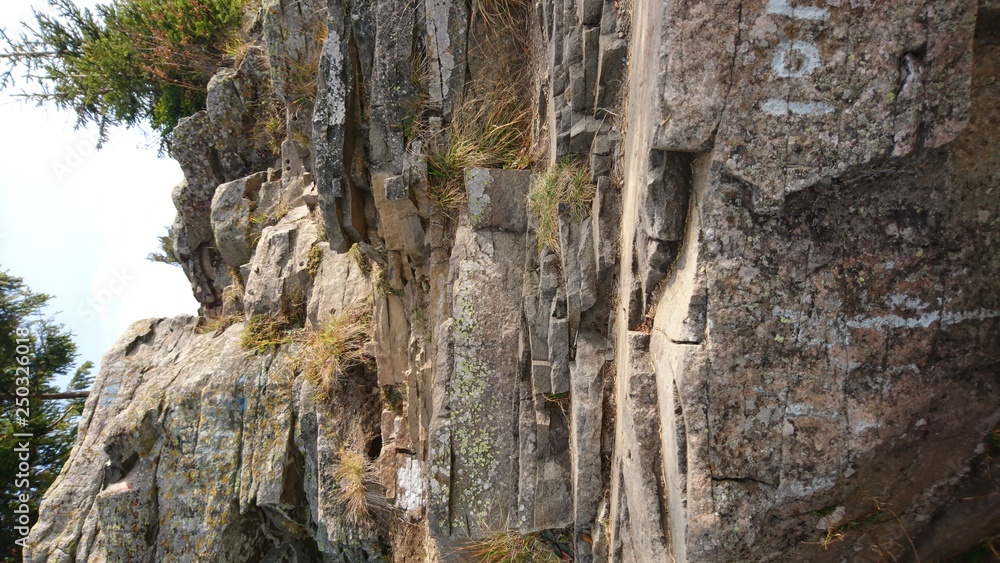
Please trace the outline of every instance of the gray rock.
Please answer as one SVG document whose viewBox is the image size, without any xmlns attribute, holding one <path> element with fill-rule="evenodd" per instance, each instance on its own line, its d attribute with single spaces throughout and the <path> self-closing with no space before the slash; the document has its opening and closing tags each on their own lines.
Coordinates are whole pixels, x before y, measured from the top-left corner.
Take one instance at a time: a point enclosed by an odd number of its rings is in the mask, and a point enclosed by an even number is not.
<svg viewBox="0 0 1000 563">
<path fill-rule="evenodd" d="M 617 391 L 618 407 L 616 418 L 617 429 L 611 505 L 611 521 L 617 524 L 618 537 L 612 539 L 622 551 L 622 560 L 665 560 L 669 558 L 667 526 L 666 500 L 660 493 L 663 489 L 656 379 L 648 351 L 649 335 L 635 332 L 628 332 L 627 356 L 624 362 L 619 358 L 619 365 L 623 365 Z"/>
<path fill-rule="evenodd" d="M 566 91 L 566 100 L 569 104 L 569 108 L 574 112 L 584 115 L 588 113 L 588 108 L 587 79 L 586 70 L 582 62 L 569 65 L 567 74 L 568 82 L 568 88 Z"/>
<path fill-rule="evenodd" d="M 358 446 L 353 437 L 377 427 L 377 419 L 364 413 L 374 405 L 363 396 L 350 399 L 360 411 L 348 417 L 348 402 L 336 398 L 324 406 L 311 402 L 316 390 L 295 381 L 293 366 L 301 350 L 282 346 L 272 355 L 240 350 L 241 323 L 217 335 L 196 333 L 194 317 L 136 322 L 105 357 L 85 409 L 78 442 L 62 474 L 43 500 L 41 518 L 33 530 L 25 561 L 119 560 L 124 561 L 205 560 L 228 562 L 269 559 L 278 553 L 301 552 L 299 536 L 313 524 L 319 527 L 309 561 L 320 561 L 315 545 L 339 561 L 387 560 L 373 532 L 362 526 L 347 526 L 331 481 L 316 480 L 316 452 L 337 452 L 342 445 Z M 114 482 L 102 482 L 105 465 L 118 464 L 125 453 L 136 461 L 123 465 Z"/>
<path fill-rule="evenodd" d="M 211 218 L 216 246 L 225 263 L 235 268 L 249 262 L 252 252 L 249 239 L 252 198 L 256 197 L 267 174 L 260 173 L 221 185 L 217 189 L 212 202 Z"/>
<path fill-rule="evenodd" d="M 266 166 L 266 160 L 260 157 L 260 148 L 254 138 L 253 129 L 254 120 L 261 118 L 256 112 L 255 99 L 258 95 L 258 83 L 268 78 L 256 75 L 254 64 L 244 64 L 238 69 L 222 68 L 212 78 L 207 86 L 206 109 L 211 122 L 215 148 L 226 179 L 234 179 L 246 174 L 255 168 Z"/>
<path fill-rule="evenodd" d="M 377 23 L 375 27 L 372 70 L 369 88 L 372 96 L 369 137 L 370 157 L 374 169 L 401 172 L 406 152 L 405 141 L 401 125 L 414 118 L 413 113 L 420 111 L 417 88 L 423 85 L 412 83 L 415 73 L 412 49 L 416 38 L 414 20 L 418 15 L 418 9 L 401 9 L 395 0 L 380 0 L 373 3 L 373 17 Z"/>
<path fill-rule="evenodd" d="M 866 6 L 860 13 L 846 6 L 828 6 L 802 11 L 786 2 L 770 3 L 749 18 L 735 2 L 706 11 L 689 11 L 671 4 L 645 21 L 650 27 L 640 33 L 651 33 L 659 18 L 672 23 L 662 27 L 657 54 L 642 62 L 651 68 L 635 70 L 644 76 L 658 76 L 654 146 L 660 150 L 703 151 L 712 145 L 716 129 L 721 124 L 715 145 L 722 148 L 718 160 L 730 173 L 757 188 L 756 201 L 759 211 L 774 212 L 788 193 L 799 191 L 830 177 L 840 177 L 852 171 L 877 165 L 891 154 L 905 157 L 909 150 L 893 151 L 898 127 L 912 131 L 915 125 L 905 117 L 911 107 L 935 108 L 919 115 L 925 146 L 938 147 L 953 139 L 967 124 L 975 2 L 957 0 L 935 5 L 931 19 L 925 21 L 924 2 L 899 8 L 885 4 Z M 896 95 L 914 73 L 900 72 L 900 63 L 915 47 L 911 33 L 926 24 L 926 49 L 920 74 L 924 87 L 922 94 L 897 101 Z M 870 40 L 845 46 L 841 43 L 849 28 L 852 37 L 864 36 Z M 795 41 L 787 32 L 800 26 L 807 31 Z"/>
<path fill-rule="evenodd" d="M 307 327 L 314 329 L 320 329 L 332 315 L 348 310 L 363 303 L 372 296 L 372 286 L 355 258 L 345 253 L 336 253 L 331 250 L 328 243 L 317 242 L 313 245 L 319 249 L 320 255 L 319 267 L 310 287 L 307 306 Z"/>
<path fill-rule="evenodd" d="M 588 154 L 599 126 L 599 122 L 592 117 L 573 113 L 573 119 L 574 119 L 570 135 L 569 151 L 573 154 Z"/>
<path fill-rule="evenodd" d="M 446 487 L 446 495 L 440 499 L 432 494 L 430 501 L 432 507 L 443 500 L 450 518 L 442 532 L 445 536 L 481 537 L 485 530 L 505 525 L 511 508 L 517 465 L 509 454 L 516 449 L 515 435 L 518 422 L 513 407 L 517 395 L 518 365 L 519 300 L 524 247 L 524 234 L 460 227 L 452 256 L 452 309 L 455 315 L 450 331 L 452 342 L 450 389 L 444 396 L 448 414 L 448 434 L 441 434 L 442 425 L 432 424 L 430 430 L 431 457 L 442 451 L 452 459 L 450 479 L 441 483 L 432 466 L 431 489 Z"/>
<path fill-rule="evenodd" d="M 523 219 L 494 213 L 502 200 L 523 210 L 529 181 L 508 183 L 513 192 L 495 201 L 490 193 L 491 184 L 484 186 L 482 197 L 470 197 L 469 216 L 478 218 L 475 223 L 463 221 L 456 234 L 449 275 L 451 320 L 437 328 L 436 333 L 445 335 L 436 348 L 437 376 L 429 435 L 429 519 L 438 540 L 447 542 L 449 537 L 482 537 L 488 530 L 507 525 L 508 517 L 515 514 L 514 497 L 518 473 L 516 460 L 509 454 L 517 449 L 516 432 L 520 420 L 514 407 L 519 402 L 521 297 L 526 244 Z"/>
<path fill-rule="evenodd" d="M 185 182 L 177 187 L 172 194 L 173 203 L 183 222 L 188 246 L 194 250 L 202 244 L 213 240 L 210 218 L 211 204 L 216 188 L 226 180 L 220 169 L 218 154 L 214 146 L 214 134 L 208 113 L 204 111 L 181 120 L 173 131 L 171 149 L 171 155 L 180 165 L 185 177 Z"/>
<path fill-rule="evenodd" d="M 579 0 L 576 2 L 577 10 L 577 17 L 580 23 L 586 26 L 598 25 L 601 19 L 603 4 L 602 0 Z"/>
<path fill-rule="evenodd" d="M 623 39 L 619 38 L 615 35 L 600 35 L 599 60 L 598 64 L 596 104 L 598 108 L 609 108 L 613 107 L 624 80 L 628 53 L 628 43 Z"/>
<path fill-rule="evenodd" d="M 345 162 L 344 147 L 348 114 L 349 94 L 354 84 L 354 75 L 348 52 L 350 37 L 350 28 L 345 25 L 346 17 L 342 3 L 335 2 L 330 5 L 327 23 L 328 30 L 319 61 L 317 95 L 312 118 L 312 137 L 319 206 L 331 248 L 339 252 L 345 252 L 348 246 L 343 230 L 342 214 L 339 199 L 344 195 L 345 173 Z"/>
<path fill-rule="evenodd" d="M 600 48 L 600 31 L 598 27 L 585 27 L 582 30 L 583 65 L 584 73 L 584 96 L 582 100 L 574 100 L 574 110 L 583 113 L 592 114 L 595 106 L 595 95 L 598 83 L 601 57 L 604 51 Z"/>
<path fill-rule="evenodd" d="M 310 250 L 319 240 L 319 229 L 310 216 L 307 208 L 303 206 L 291 211 L 274 226 L 264 228 L 256 251 L 250 264 L 249 275 L 246 279 L 245 310 L 247 315 L 272 315 L 285 314 L 293 317 L 299 314 L 298 307 L 305 311 L 308 289 L 311 281 L 307 270 Z"/>
<path fill-rule="evenodd" d="M 405 252 L 410 262 L 415 266 L 422 265 L 428 257 L 430 250 L 426 242 L 424 229 L 416 207 L 406 195 L 406 189 L 402 176 L 386 176 L 382 174 L 375 174 L 373 178 L 375 189 L 376 206 L 379 211 L 379 233 L 382 237 L 387 250 Z M 397 196 L 402 192 L 405 197 L 393 199 L 388 198 L 394 191 Z"/>
<path fill-rule="evenodd" d="M 601 431 L 603 420 L 604 369 L 608 360 L 612 359 L 611 347 L 606 337 L 589 330 L 581 330 L 576 345 L 576 360 L 570 364 L 572 386 L 570 394 L 573 423 L 570 448 L 573 453 L 572 462 L 573 518 L 576 531 L 593 534 L 597 518 L 597 509 L 602 497 L 603 481 L 601 471 Z M 579 538 L 575 545 L 576 557 L 584 560 L 591 551 L 591 544 Z"/>
<path fill-rule="evenodd" d="M 201 305 L 201 312 L 207 313 L 217 308 L 223 286 L 216 283 L 219 266 L 223 265 L 222 260 L 214 245 L 204 241 L 197 249 L 192 249 L 188 243 L 187 232 L 183 218 L 178 213 L 170 229 L 174 244 L 173 248 L 174 253 L 191 285 L 193 296 Z"/>
<path fill-rule="evenodd" d="M 426 20 L 428 59 L 430 69 L 429 92 L 431 104 L 441 108 L 442 115 L 448 119 L 451 115 L 456 101 L 460 99 L 464 87 L 466 64 L 467 23 L 469 19 L 468 7 L 465 3 L 442 0 L 424 0 L 424 11 Z"/>
<path fill-rule="evenodd" d="M 526 194 L 532 182 L 531 172 L 524 170 L 506 170 L 473 168 L 466 172 L 466 187 L 470 220 L 475 230 L 499 230 L 517 233 L 524 232 L 527 227 L 526 202 Z"/>
</svg>

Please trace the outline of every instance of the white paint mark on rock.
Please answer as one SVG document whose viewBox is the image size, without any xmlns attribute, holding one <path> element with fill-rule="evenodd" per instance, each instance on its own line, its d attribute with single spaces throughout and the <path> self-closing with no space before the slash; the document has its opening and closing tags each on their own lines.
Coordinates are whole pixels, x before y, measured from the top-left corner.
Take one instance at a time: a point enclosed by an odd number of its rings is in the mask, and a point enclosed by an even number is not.
<svg viewBox="0 0 1000 563">
<path fill-rule="evenodd" d="M 795 19 L 808 20 L 817 20 L 821 21 L 828 20 L 830 16 L 827 9 L 816 7 L 795 7 L 790 4 L 789 0 L 769 0 L 766 6 L 767 13 L 782 15 Z"/>
<path fill-rule="evenodd" d="M 815 115 L 825 115 L 833 112 L 834 108 L 831 104 L 824 102 L 789 102 L 782 100 L 772 98 L 767 100 L 762 104 L 761 108 L 764 113 L 775 116 L 784 116 L 791 114 L 800 116 Z"/>
<path fill-rule="evenodd" d="M 820 65 L 820 57 L 819 52 L 815 45 L 801 41 L 782 41 L 776 46 L 772 63 L 772 68 L 779 78 L 798 78 L 810 75 Z M 797 54 L 797 61 L 790 58 L 793 53 Z"/>
</svg>

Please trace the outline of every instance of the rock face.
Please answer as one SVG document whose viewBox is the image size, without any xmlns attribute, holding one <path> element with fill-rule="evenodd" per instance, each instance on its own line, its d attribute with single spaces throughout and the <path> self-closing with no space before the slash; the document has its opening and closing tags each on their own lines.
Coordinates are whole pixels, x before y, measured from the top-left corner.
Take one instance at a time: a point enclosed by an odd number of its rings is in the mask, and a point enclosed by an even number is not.
<svg viewBox="0 0 1000 563">
<path fill-rule="evenodd" d="M 766 0 L 702 3 L 545 0 L 505 20 L 479 5 L 449 0 L 342 2 L 266 0 L 257 22 L 270 76 L 249 64 L 220 71 L 210 84 L 207 110 L 180 122 L 172 149 L 187 178 L 175 191 L 174 246 L 202 307 L 201 316 L 137 322 L 106 356 L 80 424 L 79 442 L 43 503 L 25 561 L 468 561 L 482 541 L 503 532 L 537 538 L 556 557 L 578 561 L 945 561 L 1000 533 L 1000 500 L 993 477 L 1000 471 L 1000 263 L 989 249 L 999 244 L 1000 5 L 972 0 L 865 2 Z M 450 180 L 433 154 L 482 91 L 484 78 L 512 77 L 532 112 L 532 145 L 511 166 L 536 154 L 535 171 L 470 168 Z M 553 202 L 551 217 L 532 212 L 527 198 L 551 163 L 581 163 L 586 169 L 587 202 Z M 288 119 L 281 151 L 263 149 L 252 134 L 260 98 L 273 90 Z"/>
<path fill-rule="evenodd" d="M 995 499 L 966 512 L 957 496 L 991 470 L 982 440 L 997 427 L 997 397 L 982 394 L 998 385 L 994 347 L 981 344 L 998 340 L 993 261 L 976 258 L 966 236 L 992 240 L 996 176 L 995 126 L 999 111 L 990 77 L 997 63 L 995 15 L 971 2 L 801 6 L 786 1 L 684 14 L 652 1 L 639 6 L 654 41 L 633 41 L 633 76 L 656 77 L 655 83 L 633 83 L 628 146 L 622 239 L 624 254 L 651 265 L 650 251 L 638 243 L 654 223 L 643 219 L 652 176 L 685 190 L 666 209 L 685 220 L 681 235 L 668 223 L 660 240 L 680 240 L 679 252 L 646 313 L 651 320 L 650 341 L 667 507 L 628 504 L 629 519 L 659 518 L 669 532 L 671 553 L 678 560 L 842 560 L 918 557 L 923 560 L 952 556 L 997 530 Z M 981 515 L 964 533 L 934 531 L 955 512 Z M 618 322 L 618 369 L 628 369 L 626 325 Z M 684 161 L 690 168 L 682 178 L 658 170 L 664 158 Z M 651 422 L 634 419 L 636 435 L 655 428 Z M 627 396 L 632 379 L 619 378 L 618 397 Z M 619 283 L 621 300 L 628 299 L 629 283 Z M 622 471 L 627 494 L 636 488 Z M 615 446 L 628 453 L 628 440 Z"/>
</svg>

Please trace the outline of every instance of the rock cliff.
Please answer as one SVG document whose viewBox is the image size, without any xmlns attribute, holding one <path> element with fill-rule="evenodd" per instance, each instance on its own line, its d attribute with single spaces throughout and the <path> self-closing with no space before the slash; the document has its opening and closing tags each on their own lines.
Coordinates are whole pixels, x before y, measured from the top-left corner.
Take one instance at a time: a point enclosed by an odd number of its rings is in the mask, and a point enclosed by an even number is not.
<svg viewBox="0 0 1000 563">
<path fill-rule="evenodd" d="M 732 0 L 717 2 L 542 0 L 537 3 L 445 0 L 264 0 L 256 13 L 247 57 L 218 72 L 209 85 L 207 109 L 179 123 L 171 150 L 186 175 L 175 191 L 174 247 L 201 307 L 200 315 L 135 323 L 104 358 L 69 461 L 43 501 L 24 561 L 472 561 L 488 542 L 533 540 L 539 561 L 945 561 L 1000 533 L 1000 320 L 1000 204 L 1000 3 L 990 0 L 864 1 Z M 486 109 L 488 121 L 471 140 L 483 154 L 486 134 L 516 122 L 526 140 L 515 159 L 446 167 Z M 258 135 L 266 103 L 279 107 L 280 135 L 269 149 Z M 515 92 L 513 120 L 499 119 L 495 92 Z M 585 195 L 544 200 L 541 190 L 558 183 Z"/>
</svg>

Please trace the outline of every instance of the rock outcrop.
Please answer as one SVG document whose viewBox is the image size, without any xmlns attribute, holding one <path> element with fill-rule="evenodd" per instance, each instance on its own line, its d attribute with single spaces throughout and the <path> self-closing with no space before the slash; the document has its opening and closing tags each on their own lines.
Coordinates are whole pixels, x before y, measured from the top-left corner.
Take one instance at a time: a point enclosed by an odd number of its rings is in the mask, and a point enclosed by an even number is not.
<svg viewBox="0 0 1000 563">
<path fill-rule="evenodd" d="M 81 421 L 78 444 L 44 500 L 25 561 L 465 561 L 498 533 L 530 538 L 554 559 L 582 561 L 945 561 L 1000 533 L 1000 427 L 1000 262 L 989 249 L 1000 243 L 1000 83 L 1000 4 L 984 0 L 862 2 L 772 0 L 705 2 L 547 0 L 496 14 L 480 2 L 376 0 L 371 2 L 266 0 L 254 29 L 266 58 L 221 70 L 210 84 L 207 109 L 179 123 L 171 150 L 186 175 L 175 193 L 174 247 L 202 307 L 199 316 L 136 322 L 106 356 Z M 458 141 L 455 130 L 499 79 L 524 97 L 532 142 L 503 169 L 471 166 L 455 175 L 433 152 Z M 579 165 L 585 202 L 564 197 L 543 217 L 530 198 L 549 170 Z M 253 131 L 264 95 L 281 103 L 286 127 L 280 147 L 262 145 Z"/>
</svg>

